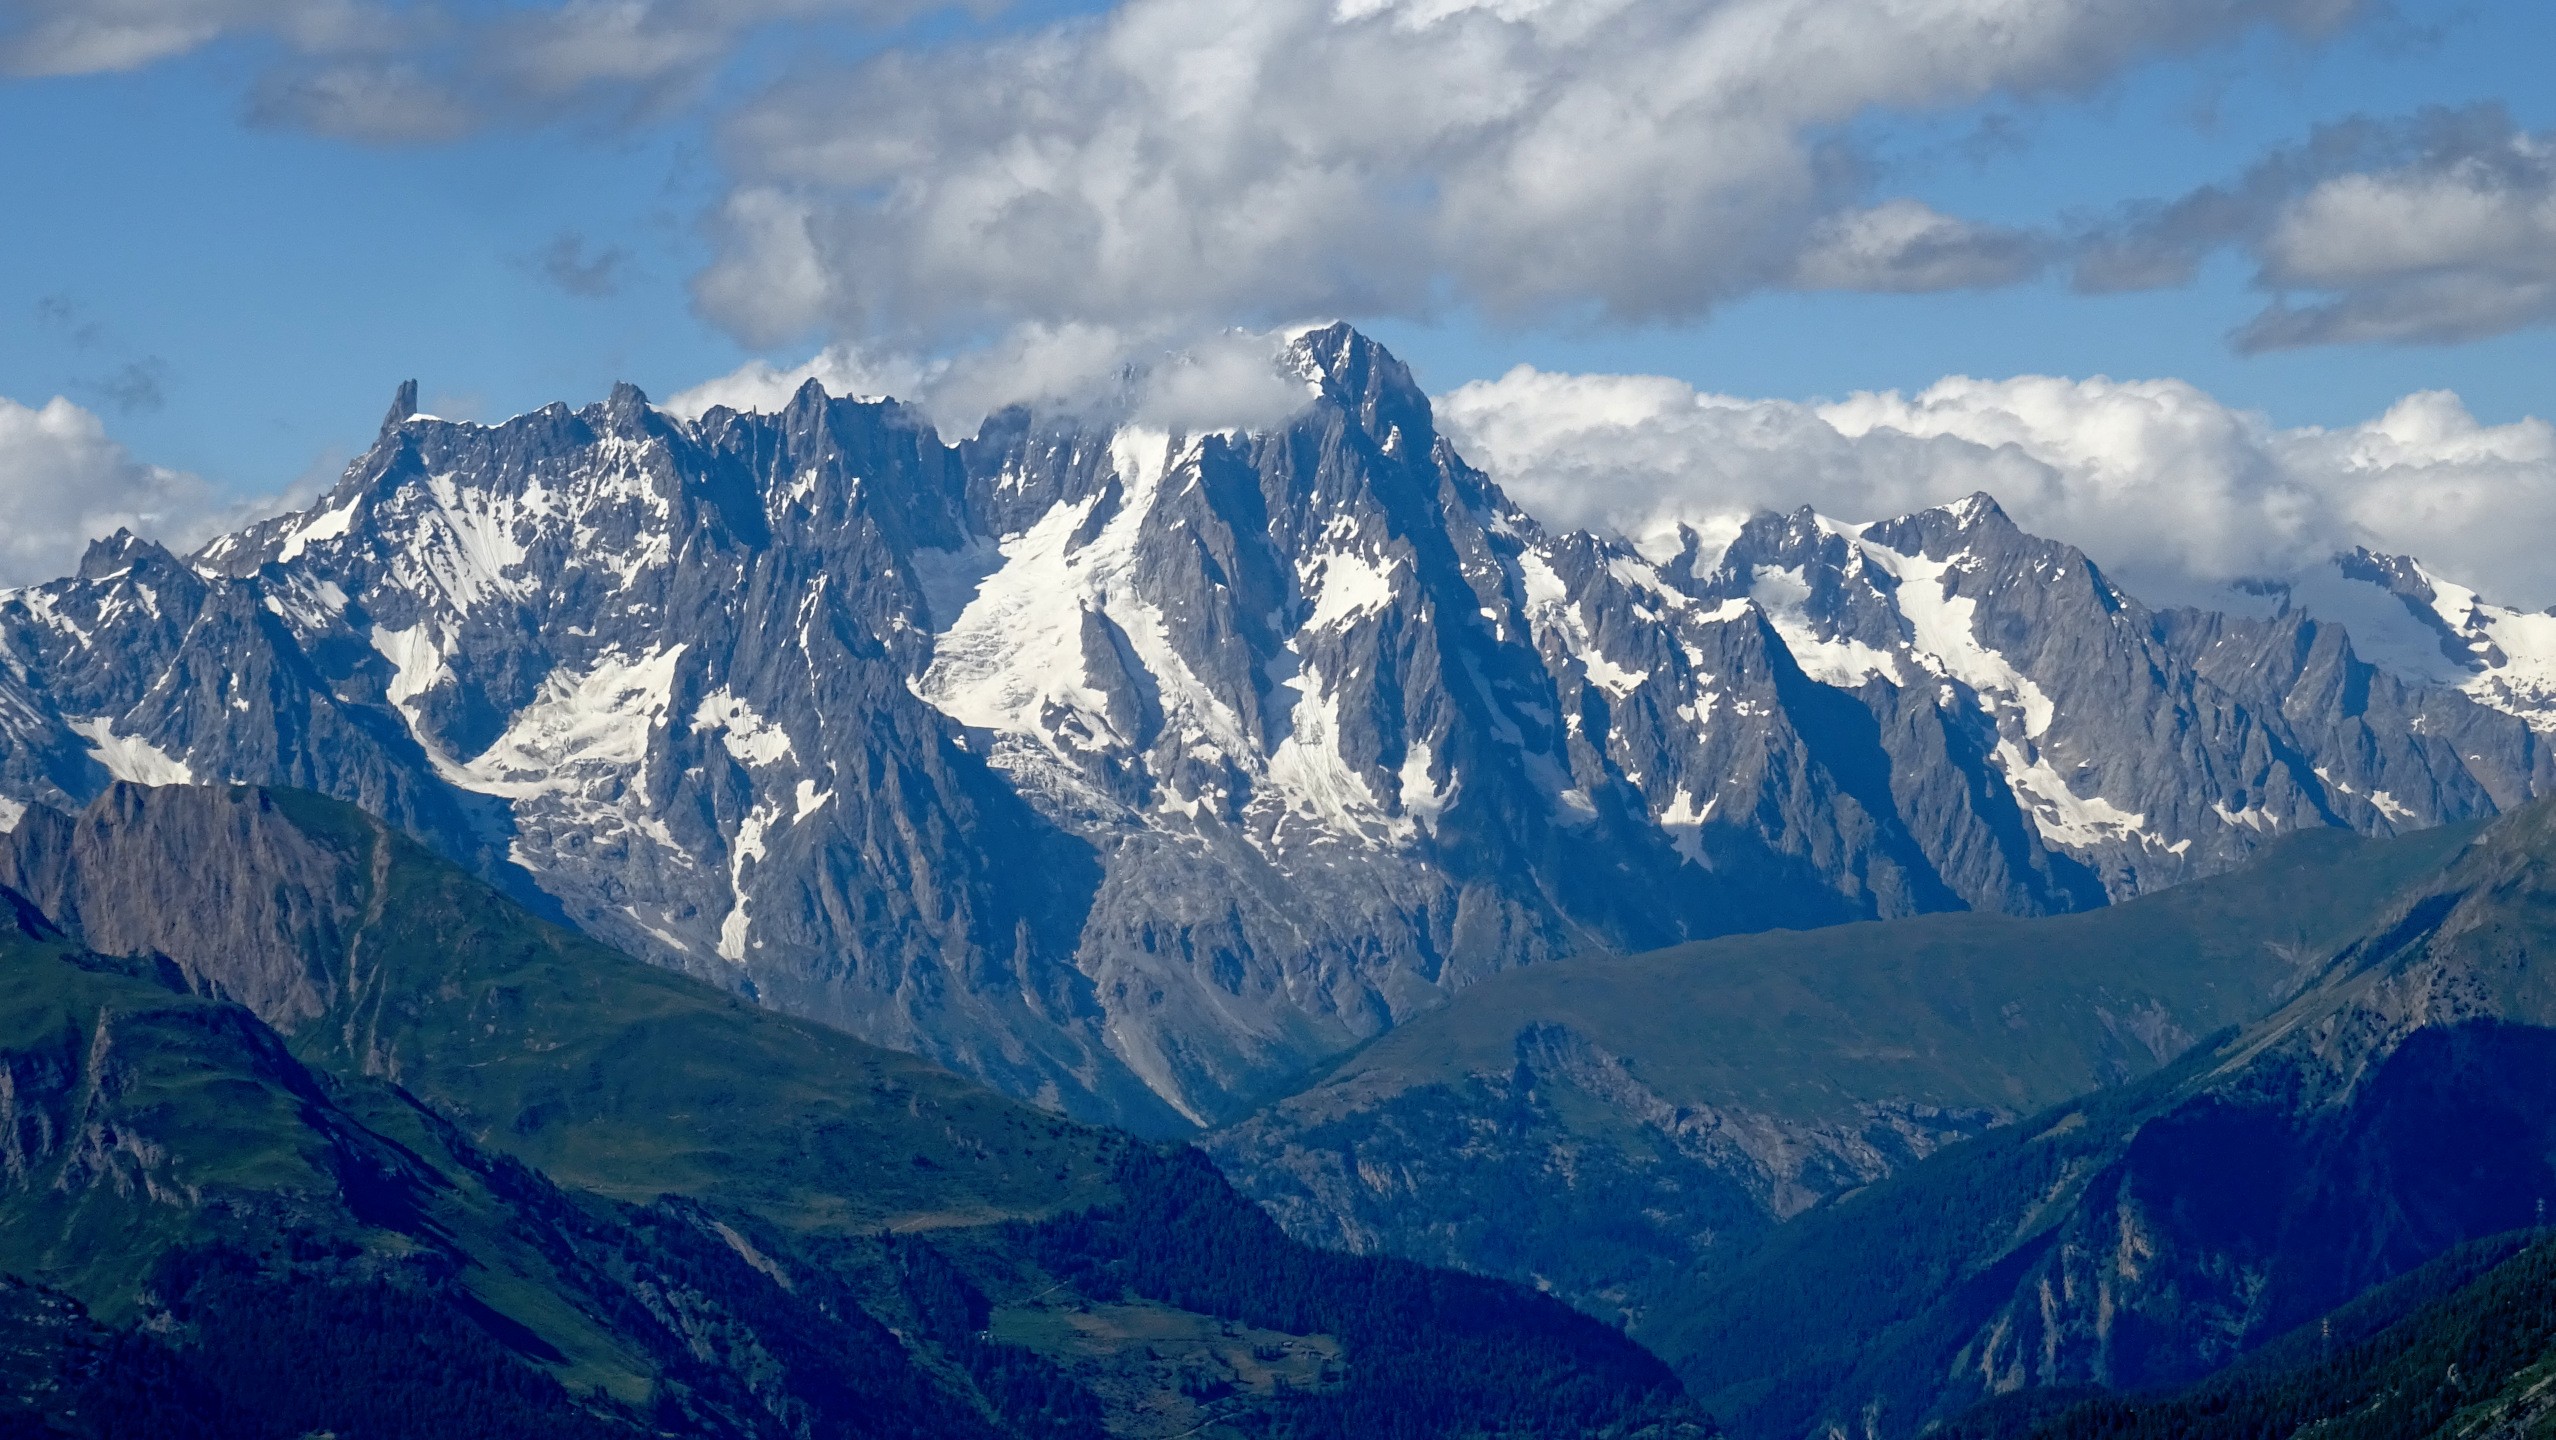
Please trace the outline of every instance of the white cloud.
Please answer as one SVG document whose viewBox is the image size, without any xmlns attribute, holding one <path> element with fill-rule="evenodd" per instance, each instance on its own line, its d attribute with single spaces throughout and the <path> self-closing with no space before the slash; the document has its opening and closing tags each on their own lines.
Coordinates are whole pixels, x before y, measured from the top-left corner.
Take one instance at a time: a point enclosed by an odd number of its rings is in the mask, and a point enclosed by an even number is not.
<svg viewBox="0 0 2556 1440">
<path fill-rule="evenodd" d="M 1913 292 L 1998 286 L 2026 279 L 2069 248 L 2053 235 L 1949 217 L 1910 197 L 1868 203 L 1877 162 L 1855 139 L 1863 117 L 2083 90 L 2148 57 L 2222 42 L 2264 24 L 2327 33 L 2378 0 L 1138 0 L 1098 14 L 828 63 L 825 44 L 795 45 L 803 63 L 724 122 L 731 185 L 709 220 L 719 253 L 693 284 L 701 312 L 756 345 L 823 335 L 932 351 L 1024 326 L 1157 336 L 1304 313 L 1420 314 L 1457 304 L 1505 319 L 1630 322 L 1688 319 L 1763 287 Z M 249 118 L 372 143 L 445 142 L 493 124 L 647 120 L 726 101 L 717 82 L 756 35 L 787 25 L 812 38 L 848 24 L 875 37 L 930 11 L 999 12 L 1007 0 L 0 0 L 0 73 L 60 75 L 138 68 L 232 38 L 258 40 Z M 2327 296 L 2284 238 L 2352 197 L 2303 195 L 2341 135 L 2373 155 L 2403 152 L 2423 122 L 2346 125 L 2225 190 L 2149 205 L 2077 246 L 2080 281 L 2096 288 L 2176 282 L 2227 243 L 2253 246 L 2277 300 L 2239 339 L 2248 348 L 2352 339 L 2443 339 L 2546 318 L 2556 285 L 2528 263 L 2541 225 L 2514 198 L 2492 262 L 2433 267 Z M 2399 212 L 2427 202 L 2403 184 Z"/>
<path fill-rule="evenodd" d="M 1950 377 L 1916 394 L 1866 392 L 1820 404 L 1716 396 L 1667 376 L 1555 374 L 1523 366 L 1435 398 L 1440 426 L 1462 453 L 1547 524 L 1666 540 L 1680 523 L 1726 535 L 1748 513 L 1805 506 L 1849 521 L 1892 517 L 1986 490 L 2026 529 L 2081 546 L 2139 597 L 2161 605 L 2214 598 L 2231 579 L 2285 576 L 2354 544 L 2407 554 L 2505 604 L 2556 605 L 2546 536 L 2556 533 L 2556 428 L 2539 419 L 2484 426 L 2448 391 L 2411 394 L 2371 421 L 2336 429 L 2280 427 L 2179 380 Z M 1294 331 L 1230 332 L 1168 352 L 1100 327 L 1022 327 L 1001 342 L 928 363 L 836 347 L 789 371 L 759 363 L 669 399 L 665 408 L 690 417 L 712 406 L 775 410 L 811 377 L 833 394 L 894 394 L 915 403 L 950 438 L 970 434 L 989 413 L 1014 402 L 1184 430 L 1265 427 L 1306 403 L 1305 379 L 1278 358 Z"/>
<path fill-rule="evenodd" d="M 1659 377 L 1553 375 L 1524 367 L 1441 397 L 1440 421 L 1457 444 L 1525 506 L 1556 524 L 1609 528 L 1640 539 L 1683 521 L 1712 533 L 1748 511 L 1809 505 L 1846 520 L 1889 517 L 1986 489 L 2027 529 L 2079 545 L 2139 596 L 2163 604 L 2194 597 L 2228 579 L 2286 574 L 2350 544 L 2409 554 L 2503 602 L 2535 607 L 2556 602 L 2546 537 L 2556 533 L 2556 428 L 2536 419 L 2485 427 L 2447 392 L 2413 394 L 2376 419 L 2342 429 L 2283 429 L 2179 381 L 1949 378 L 1916 395 L 1861 393 L 1831 405 L 1728 398 Z"/>
<path fill-rule="evenodd" d="M 1309 400 L 1305 380 L 1278 361 L 1293 331 L 1217 333 L 1174 346 L 1098 325 L 1016 326 L 995 341 L 928 361 L 906 354 L 832 345 L 801 366 L 785 369 L 760 361 L 672 396 L 661 408 L 691 419 L 720 404 L 742 411 L 776 411 L 811 378 L 834 396 L 894 397 L 918 408 L 947 438 L 971 435 L 986 417 L 1013 404 L 1186 432 L 1269 428 Z"/>
<path fill-rule="evenodd" d="M 226 498 L 197 476 L 141 463 L 109 435 L 96 415 L 59 396 L 36 408 L 0 396 L 0 586 L 36 583 L 70 572 L 89 541 L 123 527 L 187 550 L 227 529 L 283 507 L 282 500 L 239 501 Z"/>
<path fill-rule="evenodd" d="M 0 0 L 0 74 L 80 75 L 137 69 L 235 37 L 272 41 L 271 64 L 251 88 L 250 118 L 371 143 L 443 142 L 492 123 L 546 120 L 580 107 L 632 119 L 665 113 L 699 96 L 751 34 L 775 23 L 832 20 L 882 27 L 935 8 L 989 9 L 987 0 L 564 0 L 496 7 L 469 0 Z"/>
<path fill-rule="evenodd" d="M 2302 309 L 2277 308 L 2249 326 L 2244 339 L 2256 348 L 2313 343 L 2466 340 L 2556 319 L 2556 140 L 2515 132 L 2494 152 L 2326 180 L 2284 208 L 2260 247 L 2265 283 L 2280 289 L 2325 292 L 2333 297 Z"/>
<path fill-rule="evenodd" d="M 659 401 L 659 408 L 685 419 L 695 419 L 713 408 L 723 407 L 742 412 L 773 412 L 782 409 L 804 384 L 813 378 L 829 395 L 867 398 L 916 394 L 924 378 L 922 370 L 881 369 L 847 346 L 833 346 L 797 367 L 783 368 L 762 360 L 752 361 L 734 372 L 701 383 Z"/>
<path fill-rule="evenodd" d="M 386 4 L 379 0 L 9 0 L 0 6 L 0 70 L 15 74 L 60 76 L 133 70 L 198 49 L 231 34 L 269 34 L 299 53 L 378 53 L 420 40 L 433 29 L 427 10 Z"/>
<path fill-rule="evenodd" d="M 760 344 L 818 330 L 931 344 L 1020 322 L 1135 328 L 1312 313 L 1408 313 L 1452 300 L 1510 316 L 1558 313 L 1634 321 L 1695 315 L 1737 293 L 1799 277 L 1803 283 L 1905 289 L 1992 283 L 2028 267 L 2017 238 L 1902 204 L 1857 212 L 1855 166 L 1836 161 L 1837 128 L 1878 107 L 1920 108 L 2090 84 L 2147 53 L 2202 43 L 2269 20 L 2314 29 L 2350 15 L 2355 0 L 1546 0 L 1127 0 L 1104 16 L 930 52 L 892 51 L 844 72 L 811 72 L 752 103 L 727 129 L 727 156 L 742 178 L 722 214 L 722 257 L 696 284 L 704 312 Z"/>
<path fill-rule="evenodd" d="M 1194 432 L 1225 429 L 1268 430 L 1307 404 L 1309 396 L 1305 378 L 1271 363 L 1286 335 L 1230 332 L 1192 344 L 1160 360 L 1141 375 L 1134 398 L 1131 417 L 1140 423 L 1167 430 Z"/>
<path fill-rule="evenodd" d="M 2228 248 L 2253 257 L 2256 285 L 2273 299 L 2234 336 L 2240 349 L 2256 351 L 2316 344 L 2460 342 L 2556 321 L 2556 134 L 2520 131 L 2500 106 L 2482 105 L 2381 120 L 2363 117 L 2318 127 L 2300 144 L 2274 149 L 2230 182 L 2205 186 L 2170 202 L 2143 202 L 2079 241 L 2077 280 L 2082 289 L 2115 290 L 2184 284 L 2208 256 Z"/>
</svg>

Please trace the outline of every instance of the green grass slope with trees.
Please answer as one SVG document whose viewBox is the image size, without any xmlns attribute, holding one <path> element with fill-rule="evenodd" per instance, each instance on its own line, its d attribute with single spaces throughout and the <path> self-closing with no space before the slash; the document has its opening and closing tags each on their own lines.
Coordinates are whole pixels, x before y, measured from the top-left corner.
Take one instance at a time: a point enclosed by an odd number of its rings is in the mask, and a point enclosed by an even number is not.
<svg viewBox="0 0 2556 1440">
<path fill-rule="evenodd" d="M 308 795 L 239 788 L 117 789 L 78 817 L 32 815 L 11 838 L 0 945 L 0 1225 L 1 1426 L 21 1434 L 400 1437 L 617 1435 L 986 1437 L 1447 1435 L 1664 1437 L 1709 1431 L 1667 1368 L 1613 1330 L 1553 1300 L 1488 1281 L 1300 1247 L 1199 1161 L 1007 1101 L 918 1060 L 755 1008 L 552 927 L 355 811 Z M 1101 1364 L 1080 1350 L 997 1339 L 996 1314 L 1053 1313 L 1060 1334 L 1111 1310 L 1141 1310 L 1238 1343 L 1177 1359 L 1130 1348 Z"/>
</svg>

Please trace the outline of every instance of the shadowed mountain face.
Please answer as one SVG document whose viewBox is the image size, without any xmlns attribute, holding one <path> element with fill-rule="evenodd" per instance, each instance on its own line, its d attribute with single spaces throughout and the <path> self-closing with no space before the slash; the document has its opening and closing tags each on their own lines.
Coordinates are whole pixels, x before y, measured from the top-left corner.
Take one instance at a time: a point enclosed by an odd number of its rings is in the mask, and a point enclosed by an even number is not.
<svg viewBox="0 0 2556 1440">
<path fill-rule="evenodd" d="M 2204 1045 L 2152 1079 L 2089 1097 L 1940 1155 L 1780 1229 L 1739 1267 L 1660 1300 L 1643 1332 L 1740 1434 L 1791 1435 L 1843 1424 L 1906 1435 L 1981 1398 L 2084 1386 L 2131 1390 L 2189 1381 L 2462 1243 L 2539 1221 L 2556 1183 L 2556 993 L 2545 958 L 2556 945 L 2556 808 L 2542 802 L 2494 823 L 2429 881 L 2409 888 L 2267 1019 Z"/>
<path fill-rule="evenodd" d="M 2232 867 L 2283 833 L 2329 827 L 2377 835 L 2495 813 L 2545 789 L 2552 774 L 2520 619 L 2468 605 L 2408 566 L 2338 576 L 2435 644 L 2420 666 L 2377 669 L 2306 605 L 2246 616 L 2152 615 L 2071 549 L 2022 534 L 1985 497 L 1875 525 L 1766 515 L 1719 553 L 1654 554 L 1537 525 L 1446 444 L 1405 368 L 1354 331 L 1299 334 L 1279 358 L 1306 386 L 1305 408 L 1269 431 L 1175 435 L 1009 412 L 952 446 L 900 406 L 801 394 L 780 413 L 670 418 L 627 387 L 583 411 L 554 406 L 490 427 L 401 415 L 321 503 L 179 557 L 127 537 L 99 544 L 75 578 L 0 596 L 0 822 L 32 802 L 77 809 L 115 780 L 287 783 L 351 800 L 603 942 L 1076 1113 L 1163 1133 L 1225 1118 L 1494 971 L 1588 951 L 1635 951 L 1713 935 L 1935 911 L 2072 912 Z"/>
<path fill-rule="evenodd" d="M 1709 1428 L 1662 1364 L 1611 1328 L 1525 1289 L 1394 1261 L 1320 1254 L 1289 1240 L 1205 1162 L 1036 1111 L 930 1065 L 618 954 L 529 913 L 381 822 L 320 796 L 246 788 L 114 786 L 75 818 L 34 810 L 0 847 L 0 1434 L 267 1440 L 277 1435 L 569 1437 L 680 1435 L 732 1440 L 1093 1440 L 1216 1432 L 1338 1438 L 1455 1431 L 1526 1436 L 1702 1437 Z"/>
</svg>

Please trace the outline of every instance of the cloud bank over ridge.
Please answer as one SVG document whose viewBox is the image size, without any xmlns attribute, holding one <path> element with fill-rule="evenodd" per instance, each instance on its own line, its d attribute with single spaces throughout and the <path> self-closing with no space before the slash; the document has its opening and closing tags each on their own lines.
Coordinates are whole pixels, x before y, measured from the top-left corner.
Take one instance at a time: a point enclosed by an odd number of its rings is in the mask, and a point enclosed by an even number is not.
<svg viewBox="0 0 2556 1440">
<path fill-rule="evenodd" d="M 2283 427 L 2177 379 L 1946 378 L 1913 395 L 1889 391 L 1815 403 L 1710 394 L 1669 376 L 1552 373 L 1524 365 L 1434 397 L 1439 424 L 1463 454 L 1545 523 L 1663 544 L 1681 522 L 1711 536 L 1729 533 L 1747 513 L 1811 506 L 1842 521 L 1888 518 L 1986 490 L 2026 529 L 2080 546 L 2141 598 L 2159 604 L 2225 601 L 2228 581 L 2287 576 L 2353 545 L 2406 554 L 2506 605 L 2556 606 L 2556 579 L 2542 537 L 2556 532 L 2556 427 L 2539 418 L 2486 426 L 2447 390 L 2408 394 L 2379 415 L 2342 428 Z M 833 395 L 891 395 L 914 404 L 948 437 L 965 436 L 1002 403 L 1186 430 L 1265 427 L 1303 403 L 1302 379 L 1271 362 L 1290 332 L 1233 333 L 1130 363 L 1115 331 L 1066 327 L 928 364 L 835 346 L 791 370 L 757 363 L 668 399 L 664 408 L 691 417 L 713 406 L 775 410 L 811 378 Z"/>
<path fill-rule="evenodd" d="M 2286 575 L 2353 544 L 2407 554 L 2505 604 L 2556 605 L 2545 537 L 2556 532 L 2556 428 L 2539 419 L 2483 426 L 2447 391 L 2410 394 L 2379 416 L 2350 427 L 2285 429 L 2177 380 L 1949 377 L 1917 394 L 1861 393 L 1823 405 L 1711 395 L 1668 377 L 1552 374 L 1523 366 L 1439 398 L 1441 423 L 1469 457 L 1548 522 L 1655 538 L 1682 522 L 1716 535 L 1753 510 L 1808 505 L 1841 520 L 1881 519 L 1986 490 L 2026 529 L 2079 545 L 2139 597 L 2161 604 L 2203 598 L 2233 579 Z"/>
</svg>

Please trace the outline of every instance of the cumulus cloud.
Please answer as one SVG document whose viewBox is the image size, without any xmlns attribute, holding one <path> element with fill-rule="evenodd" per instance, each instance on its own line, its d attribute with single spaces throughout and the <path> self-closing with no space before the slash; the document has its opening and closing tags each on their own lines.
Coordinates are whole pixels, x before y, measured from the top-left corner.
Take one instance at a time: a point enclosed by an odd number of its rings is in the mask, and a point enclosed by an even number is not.
<svg viewBox="0 0 2556 1440">
<path fill-rule="evenodd" d="M 2222 599 L 2228 581 L 2287 576 L 2355 544 L 2411 555 L 2506 604 L 2556 605 L 2545 537 L 2556 532 L 2556 427 L 2540 419 L 2484 425 L 2449 391 L 2418 392 L 2356 426 L 2284 428 L 2179 380 L 1949 377 L 1915 394 L 1864 391 L 1826 404 L 1719 396 L 1666 376 L 1557 374 L 1524 366 L 1436 397 L 1438 422 L 1462 453 L 1547 524 L 1617 533 L 1651 549 L 1676 548 L 1680 525 L 1725 537 L 1750 513 L 1809 505 L 1840 520 L 1886 519 L 1986 490 L 2025 528 L 2081 546 L 2140 597 L 2162 605 Z M 676 414 L 780 408 L 810 378 L 834 395 L 896 396 L 920 407 L 946 437 L 970 435 L 989 413 L 1011 402 L 1178 430 L 1267 427 L 1306 403 L 1305 379 L 1283 360 L 1294 330 L 1231 332 L 1175 349 L 1133 347 L 1127 335 L 1098 326 L 1015 329 L 1002 342 L 932 360 L 838 345 L 789 370 L 758 362 L 664 402 Z"/>
<path fill-rule="evenodd" d="M 2556 140 L 2516 133 L 2495 151 L 2448 162 L 2338 178 L 2317 186 L 2284 211 L 2261 247 L 2267 281 L 2281 289 L 2325 292 L 2335 297 L 2297 309 L 2278 307 L 2248 326 L 2241 339 L 2252 348 L 2335 342 L 2465 340 L 2556 319 Z"/>
<path fill-rule="evenodd" d="M 1532 511 L 1556 524 L 1602 528 L 1654 543 L 1685 522 L 1708 534 L 1728 533 L 1747 512 L 1809 505 L 1844 520 L 1882 519 L 1985 489 L 2026 529 L 2079 545 L 2139 596 L 2162 604 L 2200 598 L 2231 579 L 2290 574 L 2350 544 L 2409 554 L 2503 602 L 2537 607 L 2556 602 L 2544 537 L 2556 531 L 2556 428 L 2540 420 L 2483 426 L 2448 392 L 2412 394 L 2375 419 L 2343 429 L 2284 429 L 2177 380 L 1947 379 L 1918 394 L 1864 393 L 1830 404 L 1730 399 L 1661 377 L 1558 375 L 1523 367 L 1441 397 L 1441 422 L 1462 449 Z"/>
<path fill-rule="evenodd" d="M 1995 283 L 2030 270 L 2026 238 L 1938 215 L 1911 201 L 1864 210 L 1857 165 L 1838 161 L 1838 128 L 1875 108 L 1959 105 L 1993 93 L 2034 95 L 2090 84 L 2146 54 L 2204 43 L 2265 21 L 2314 30 L 2346 19 L 2356 0 L 1720 0 L 1126 0 L 1105 15 L 930 52 L 890 51 L 843 72 L 811 72 L 752 103 L 727 128 L 727 155 L 741 178 L 717 219 L 722 255 L 696 286 L 703 311 L 758 344 L 816 331 L 930 342 L 1020 322 L 1128 327 L 1185 317 L 1213 324 L 1307 313 L 1409 313 L 1451 300 L 1509 316 L 1563 314 L 1633 321 L 1696 316 L 1727 297 L 1773 283 L 1921 290 Z"/>
<path fill-rule="evenodd" d="M 1309 397 L 1306 378 L 1271 362 L 1287 333 L 1261 335 L 1232 332 L 1187 346 L 1144 370 L 1135 387 L 1130 410 L 1135 422 L 1167 430 L 1194 432 L 1221 429 L 1266 430 L 1305 406 Z"/>
<path fill-rule="evenodd" d="M 2140 204 L 2085 238 L 2077 274 L 2082 289 L 2106 290 L 2182 284 L 2211 253 L 2232 247 L 2255 259 L 2257 286 L 2273 298 L 2234 338 L 2247 351 L 2335 343 L 2455 343 L 2556 320 L 2556 134 L 2523 132 L 2499 106 L 2478 106 L 2389 120 L 2361 118 L 2318 128 L 2304 143 L 2275 150 L 2230 182 L 2202 188 L 2173 201 Z"/>
<path fill-rule="evenodd" d="M 1310 313 L 1419 315 L 1457 304 L 1507 319 L 1675 322 L 1764 287 L 1916 293 L 2014 284 L 2068 253 L 2068 238 L 1946 215 L 1911 197 L 1874 199 L 1876 163 L 1852 139 L 1863 116 L 2080 91 L 2149 56 L 2210 45 L 2262 25 L 2330 32 L 2372 0 L 1206 0 L 1122 0 L 1102 13 L 829 65 L 821 48 L 723 125 L 732 183 L 709 221 L 718 254 L 693 285 L 701 312 L 758 347 L 821 334 L 924 351 L 977 344 L 1013 325 L 1063 335 L 1085 326 L 1145 337 Z M 238 36 L 263 41 L 245 105 L 250 120 L 374 143 L 445 142 L 494 124 L 663 117 L 702 102 L 748 40 L 773 26 L 851 23 L 878 32 L 932 11 L 996 12 L 1003 0 L 0 0 L 0 73 L 63 75 L 137 68 Z M 2365 123 L 2270 160 L 2234 187 L 2140 207 L 2082 240 L 2079 281 L 2094 288 L 2170 282 L 2228 243 L 2254 244 L 2278 299 L 2241 338 L 2251 348 L 2349 338 L 2442 338 L 2544 310 L 2549 286 L 2516 247 L 2539 230 L 2520 182 L 2474 255 L 2332 295 L 2297 237 L 2354 205 L 2418 213 L 2443 197 L 2409 174 L 2317 197 L 2301 185 L 2338 174 L 2332 156 L 2421 150 Z"/>
<path fill-rule="evenodd" d="M 60 396 L 37 408 L 0 396 L 0 586 L 39 582 L 71 571 L 89 540 L 126 528 L 184 549 L 288 503 L 281 498 L 243 502 L 225 497 L 197 476 L 140 462 L 110 436 L 98 416 Z"/>
<path fill-rule="evenodd" d="M 875 399 L 916 393 L 923 381 L 922 368 L 881 367 L 849 346 L 830 346 L 807 362 L 787 369 L 758 358 L 730 374 L 716 377 L 657 401 L 658 408 L 685 419 L 695 419 L 720 406 L 740 412 L 772 412 L 786 407 L 792 395 L 813 379 L 831 396 Z"/>
</svg>

